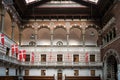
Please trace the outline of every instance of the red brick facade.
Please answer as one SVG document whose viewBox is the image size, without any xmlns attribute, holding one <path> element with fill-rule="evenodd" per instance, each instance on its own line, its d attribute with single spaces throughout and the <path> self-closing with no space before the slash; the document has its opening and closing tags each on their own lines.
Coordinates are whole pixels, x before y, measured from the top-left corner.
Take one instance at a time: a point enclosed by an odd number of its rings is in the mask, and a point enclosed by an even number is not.
<svg viewBox="0 0 120 80">
<path fill-rule="evenodd" d="M 120 58 L 120 38 L 119 37 L 120 37 L 120 1 L 118 1 L 117 3 L 116 2 L 114 6 L 111 11 L 113 15 L 114 14 L 114 16 L 113 17 L 115 17 L 115 24 L 114 26 L 116 30 L 116 37 L 115 40 L 113 39 L 114 41 L 111 43 L 111 41 L 109 43 L 107 43 L 106 46 L 101 49 L 101 59 L 103 61 L 103 58 L 104 58 L 106 52 L 111 49 L 114 50 L 115 52 L 117 52 L 118 55 L 119 55 Z M 107 33 L 107 31 L 109 31 L 111 29 L 111 27 L 113 27 L 113 26 L 111 26 L 107 30 L 105 30 L 105 32 L 103 32 L 104 33 L 103 36 L 105 35 L 105 33 Z M 119 60 L 119 63 L 120 63 L 120 60 Z M 108 46 L 107 44 L 109 44 Z M 117 39 L 118 38 L 118 39 Z M 110 44 L 109 44 L 110 43 Z M 119 58 L 118 58 L 119 59 Z"/>
</svg>

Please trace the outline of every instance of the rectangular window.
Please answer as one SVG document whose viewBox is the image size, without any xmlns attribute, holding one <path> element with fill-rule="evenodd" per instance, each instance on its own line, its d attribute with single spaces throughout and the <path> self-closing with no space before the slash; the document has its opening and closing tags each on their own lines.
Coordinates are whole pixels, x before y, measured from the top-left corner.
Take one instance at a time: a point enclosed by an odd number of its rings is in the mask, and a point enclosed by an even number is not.
<svg viewBox="0 0 120 80">
<path fill-rule="evenodd" d="M 29 76 L 29 70 L 25 70 L 25 76 Z"/>
<path fill-rule="evenodd" d="M 74 76 L 78 76 L 79 74 L 79 70 L 74 70 Z"/>
<path fill-rule="evenodd" d="M 9 68 L 6 68 L 6 76 L 9 76 Z"/>
<path fill-rule="evenodd" d="M 41 57 L 41 62 L 46 62 L 46 54 L 42 54 Z"/>
<path fill-rule="evenodd" d="M 73 55 L 73 62 L 79 62 L 79 55 Z"/>
<path fill-rule="evenodd" d="M 95 70 L 91 70 L 91 76 L 95 76 Z"/>
<path fill-rule="evenodd" d="M 46 74 L 46 70 L 41 70 L 41 76 L 45 76 Z"/>
<path fill-rule="evenodd" d="M 7 47 L 6 50 L 6 55 L 9 56 L 10 48 Z"/>
<path fill-rule="evenodd" d="M 17 75 L 18 71 L 16 68 L 16 77 L 18 74 Z"/>
<path fill-rule="evenodd" d="M 58 62 L 62 62 L 62 54 L 58 54 L 57 56 L 57 60 Z"/>
<path fill-rule="evenodd" d="M 30 60 L 30 55 L 28 53 L 26 56 L 26 61 L 29 62 Z"/>
<path fill-rule="evenodd" d="M 90 62 L 95 62 L 95 55 L 90 55 Z"/>
</svg>

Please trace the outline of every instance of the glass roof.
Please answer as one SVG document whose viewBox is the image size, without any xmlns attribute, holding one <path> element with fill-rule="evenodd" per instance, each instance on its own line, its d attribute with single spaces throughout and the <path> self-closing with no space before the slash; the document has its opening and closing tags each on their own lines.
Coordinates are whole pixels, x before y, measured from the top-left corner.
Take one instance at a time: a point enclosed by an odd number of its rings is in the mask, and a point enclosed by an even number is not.
<svg viewBox="0 0 120 80">
<path fill-rule="evenodd" d="M 39 0 L 37 0 L 24 0 L 27 2 L 25 3 L 29 3 L 37 1 Z"/>
<path fill-rule="evenodd" d="M 25 0 L 27 4 L 28 3 L 35 2 L 37 1 L 41 1 L 39 0 Z M 87 1 L 96 3 L 100 0 L 85 0 L 83 1 Z M 54 1 L 71 1 L 69 0 L 51 0 Z"/>
<path fill-rule="evenodd" d="M 87 1 L 96 3 L 100 0 L 85 0 L 83 1 Z"/>
</svg>

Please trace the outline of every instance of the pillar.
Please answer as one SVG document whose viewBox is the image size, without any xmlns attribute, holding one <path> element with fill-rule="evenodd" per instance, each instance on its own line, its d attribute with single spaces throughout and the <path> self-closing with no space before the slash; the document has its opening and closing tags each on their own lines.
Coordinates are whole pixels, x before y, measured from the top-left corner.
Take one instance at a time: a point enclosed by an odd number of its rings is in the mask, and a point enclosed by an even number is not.
<svg viewBox="0 0 120 80">
<path fill-rule="evenodd" d="M 21 46 L 22 34 L 22 30 L 23 29 L 19 28 L 19 46 Z M 21 25 L 20 27 L 22 27 Z"/>
<path fill-rule="evenodd" d="M 11 37 L 13 41 L 14 39 L 14 34 L 15 22 L 13 20 L 12 24 L 11 28 L 12 27 Z"/>
<path fill-rule="evenodd" d="M 51 48 L 53 45 L 53 33 L 51 33 Z"/>
<path fill-rule="evenodd" d="M 67 35 L 67 46 L 69 46 L 69 32 Z"/>
<path fill-rule="evenodd" d="M 6 11 L 4 7 L 2 5 L 2 9 L 1 18 L 1 32 L 4 32 L 4 25 L 5 21 L 4 23 L 5 17 L 5 13 Z"/>
</svg>

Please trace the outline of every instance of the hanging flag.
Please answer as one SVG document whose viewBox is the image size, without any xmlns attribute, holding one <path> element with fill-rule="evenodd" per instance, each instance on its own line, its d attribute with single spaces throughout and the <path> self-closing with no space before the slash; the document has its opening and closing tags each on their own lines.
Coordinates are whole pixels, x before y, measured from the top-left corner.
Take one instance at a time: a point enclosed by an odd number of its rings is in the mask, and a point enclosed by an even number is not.
<svg viewBox="0 0 120 80">
<path fill-rule="evenodd" d="M 19 51 L 19 53 L 18 60 L 23 61 L 27 60 L 26 59 L 26 50 L 23 50 Z"/>
<path fill-rule="evenodd" d="M 88 51 L 85 55 L 85 62 L 88 63 Z"/>
<path fill-rule="evenodd" d="M 23 50 L 23 61 L 27 60 L 26 59 L 26 50 Z"/>
<path fill-rule="evenodd" d="M 32 52 L 31 58 L 31 62 L 34 63 L 34 53 Z"/>
<path fill-rule="evenodd" d="M 22 61 L 23 56 L 22 53 L 23 55 L 22 51 L 19 51 L 18 60 Z"/>
<path fill-rule="evenodd" d="M 0 34 L 0 42 L 4 47 L 4 34 Z"/>
<path fill-rule="evenodd" d="M 18 45 L 12 45 L 11 47 L 12 55 L 14 55 L 14 53 L 18 54 Z"/>
</svg>

